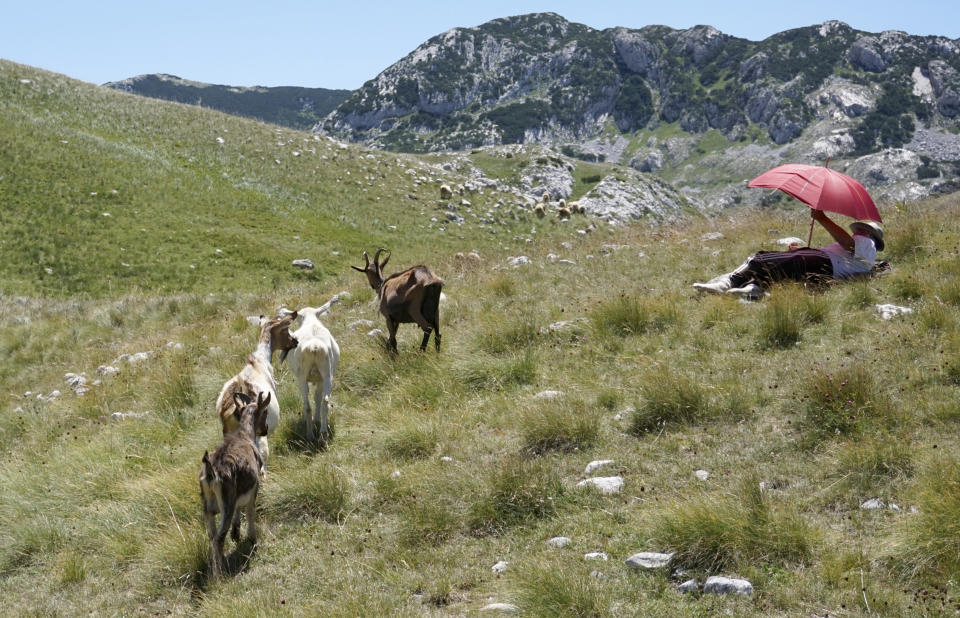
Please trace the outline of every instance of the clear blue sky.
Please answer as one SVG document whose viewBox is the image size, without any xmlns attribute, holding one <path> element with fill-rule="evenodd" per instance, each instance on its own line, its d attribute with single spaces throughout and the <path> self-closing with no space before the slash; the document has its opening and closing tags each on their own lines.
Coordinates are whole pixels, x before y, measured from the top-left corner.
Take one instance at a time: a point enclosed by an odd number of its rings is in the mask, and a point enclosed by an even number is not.
<svg viewBox="0 0 960 618">
<path fill-rule="evenodd" d="M 0 57 L 98 84 L 148 73 L 167 73 L 202 82 L 242 86 L 296 86 L 355 89 L 433 36 L 454 27 L 473 27 L 499 17 L 549 11 L 598 29 L 620 26 L 631 28 L 660 24 L 680 29 L 700 24 L 709 24 L 728 34 L 759 41 L 779 31 L 839 19 L 857 29 L 872 32 L 894 29 L 920 35 L 934 34 L 960 39 L 960 0 L 812 0 L 801 2 L 726 0 L 590 0 L 541 2 L 488 0 L 405 1 L 251 0 L 220 1 L 146 0 L 10 0 L 0 12 Z"/>
</svg>

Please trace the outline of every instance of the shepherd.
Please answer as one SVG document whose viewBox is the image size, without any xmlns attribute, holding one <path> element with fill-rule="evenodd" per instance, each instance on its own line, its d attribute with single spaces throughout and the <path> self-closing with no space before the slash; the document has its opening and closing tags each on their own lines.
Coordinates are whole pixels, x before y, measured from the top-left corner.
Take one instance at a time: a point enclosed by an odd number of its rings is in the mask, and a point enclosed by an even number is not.
<svg viewBox="0 0 960 618">
<path fill-rule="evenodd" d="M 811 209 L 810 233 L 806 247 L 794 242 L 784 251 L 760 251 L 752 255 L 735 271 L 716 277 L 705 283 L 694 283 L 693 287 L 701 292 L 734 294 L 751 299 L 759 298 L 771 284 L 785 279 L 806 283 L 869 275 L 875 267 L 877 252 L 884 250 L 883 231 L 879 224 L 881 218 L 872 199 L 860 183 L 846 175 L 828 168 L 807 165 L 789 164 L 772 169 L 752 180 L 747 186 L 778 189 L 807 204 Z M 820 249 L 809 247 L 815 222 L 819 223 L 836 242 Z M 849 225 L 850 234 L 829 218 L 825 210 L 861 219 Z"/>
</svg>

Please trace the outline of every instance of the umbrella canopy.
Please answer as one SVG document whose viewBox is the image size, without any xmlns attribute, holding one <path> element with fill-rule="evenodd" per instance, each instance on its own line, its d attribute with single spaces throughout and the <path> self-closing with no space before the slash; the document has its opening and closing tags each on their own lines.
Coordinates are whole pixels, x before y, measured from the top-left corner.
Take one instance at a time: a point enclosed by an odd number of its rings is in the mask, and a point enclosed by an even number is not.
<svg viewBox="0 0 960 618">
<path fill-rule="evenodd" d="M 858 220 L 882 222 L 877 208 L 867 191 L 859 182 L 844 174 L 826 167 L 798 164 L 787 164 L 772 169 L 755 178 L 748 183 L 748 187 L 778 189 L 803 202 L 814 209 L 842 214 Z"/>
</svg>

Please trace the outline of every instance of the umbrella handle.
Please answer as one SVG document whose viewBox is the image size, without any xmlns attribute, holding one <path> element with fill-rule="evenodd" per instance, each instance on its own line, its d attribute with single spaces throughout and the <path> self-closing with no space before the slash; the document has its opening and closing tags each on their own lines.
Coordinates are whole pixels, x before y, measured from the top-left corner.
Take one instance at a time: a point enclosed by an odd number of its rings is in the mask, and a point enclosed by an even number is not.
<svg viewBox="0 0 960 618">
<path fill-rule="evenodd" d="M 813 211 L 811 208 L 811 220 L 807 246 L 809 249 L 812 239 L 812 235 L 814 227 L 815 221 L 813 217 Z"/>
</svg>

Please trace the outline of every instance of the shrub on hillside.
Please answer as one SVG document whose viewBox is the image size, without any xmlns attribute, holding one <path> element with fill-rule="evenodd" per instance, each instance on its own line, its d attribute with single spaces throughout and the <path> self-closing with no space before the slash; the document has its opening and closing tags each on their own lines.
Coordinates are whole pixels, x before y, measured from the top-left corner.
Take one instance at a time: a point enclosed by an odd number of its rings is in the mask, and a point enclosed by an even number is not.
<svg viewBox="0 0 960 618">
<path fill-rule="evenodd" d="M 816 530 L 801 517 L 795 508 L 785 505 L 778 507 L 772 504 L 761 488 L 757 474 L 746 474 L 734 494 L 712 495 L 686 500 L 679 500 L 663 510 L 653 526 L 653 537 L 663 550 L 675 552 L 674 563 L 679 566 L 714 572 L 764 562 L 778 565 L 801 562 L 809 558 L 818 540 Z"/>
<path fill-rule="evenodd" d="M 802 330 L 807 321 L 808 317 L 802 305 L 797 303 L 796 294 L 782 293 L 775 293 L 764 306 L 759 317 L 757 329 L 759 345 L 763 348 L 787 348 L 793 346 L 800 341 Z M 786 286 L 779 287 L 778 292 L 782 292 L 790 288 Z"/>
<path fill-rule="evenodd" d="M 597 418 L 582 400 L 563 397 L 549 401 L 543 405 L 528 409 L 521 413 L 520 421 L 524 452 L 537 455 L 550 451 L 570 452 L 579 449 L 586 449 L 596 441 L 599 431 Z"/>
<path fill-rule="evenodd" d="M 630 421 L 630 431 L 638 435 L 646 433 L 667 425 L 693 423 L 698 422 L 710 416 L 712 411 L 711 402 L 703 385 L 682 371 L 668 367 L 660 367 L 641 376 L 642 399 L 632 414 Z"/>
<path fill-rule="evenodd" d="M 899 520 L 900 543 L 897 558 L 898 563 L 907 577 L 920 579 L 943 585 L 949 579 L 955 579 L 960 570 L 960 514 L 960 459 L 953 455 L 943 459 L 930 462 L 916 484 L 914 491 L 914 501 L 917 511 L 910 516 Z"/>
<path fill-rule="evenodd" d="M 643 334 L 648 331 L 659 331 L 682 322 L 682 316 L 676 299 L 663 297 L 637 297 L 621 294 L 611 299 L 603 302 L 591 312 L 590 318 L 595 329 L 602 335 L 620 337 Z"/>
<path fill-rule="evenodd" d="M 834 435 L 855 436 L 869 429 L 880 429 L 892 424 L 899 415 L 867 369 L 861 365 L 847 366 L 842 364 L 837 370 L 830 370 L 817 366 L 811 370 L 801 397 L 804 404 L 802 427 L 813 439 L 824 439 Z"/>
<path fill-rule="evenodd" d="M 472 505 L 469 517 L 471 529 L 478 534 L 497 534 L 511 527 L 540 519 L 551 517 L 557 512 L 561 501 L 566 497 L 566 489 L 554 463 L 543 459 L 527 459 L 519 457 L 510 457 L 500 463 L 499 468 L 491 470 L 484 496 Z"/>
<path fill-rule="evenodd" d="M 595 617 L 611 615 L 611 599 L 608 586 L 603 579 L 589 575 L 589 570 L 573 569 L 564 560 L 546 564 L 534 564 L 518 573 L 517 592 L 518 602 L 524 614 L 539 616 L 566 616 Z"/>
<path fill-rule="evenodd" d="M 334 466 L 325 464 L 313 466 L 303 473 L 294 475 L 271 475 L 271 491 L 266 494 L 266 505 L 264 509 L 271 518 L 310 516 L 330 522 L 339 522 L 347 511 L 350 499 L 350 488 L 341 471 Z"/>
</svg>

